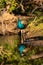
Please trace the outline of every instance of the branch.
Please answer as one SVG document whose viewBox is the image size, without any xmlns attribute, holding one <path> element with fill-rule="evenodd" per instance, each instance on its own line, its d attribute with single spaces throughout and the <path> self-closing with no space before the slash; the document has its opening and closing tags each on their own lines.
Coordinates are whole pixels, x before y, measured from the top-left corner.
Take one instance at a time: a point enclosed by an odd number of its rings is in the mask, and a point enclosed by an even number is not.
<svg viewBox="0 0 43 65">
<path fill-rule="evenodd" d="M 21 8 L 24 13 L 25 11 L 24 6 L 20 3 Z"/>
<path fill-rule="evenodd" d="M 39 8 L 40 7 L 35 7 L 32 11 L 32 13 Z"/>
<path fill-rule="evenodd" d="M 21 5 L 23 2 L 23 0 L 21 0 Z"/>
<path fill-rule="evenodd" d="M 21 0 L 20 4 L 17 5 L 19 6 L 15 9 L 18 9 L 20 6 L 22 10 L 24 13 L 25 11 L 24 7 L 22 3 L 23 3 L 23 0 Z"/>
</svg>

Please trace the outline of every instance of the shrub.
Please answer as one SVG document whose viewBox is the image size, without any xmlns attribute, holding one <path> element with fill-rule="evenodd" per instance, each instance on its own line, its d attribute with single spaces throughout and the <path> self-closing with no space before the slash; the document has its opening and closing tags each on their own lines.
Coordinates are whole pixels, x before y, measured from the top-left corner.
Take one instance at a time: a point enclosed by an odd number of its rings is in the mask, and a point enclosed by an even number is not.
<svg viewBox="0 0 43 65">
<path fill-rule="evenodd" d="M 0 0 L 0 12 L 6 5 L 6 4 L 5 0 Z"/>
<path fill-rule="evenodd" d="M 9 9 L 9 12 L 11 12 L 16 9 L 17 4 L 16 0 L 5 0 L 7 5 L 8 3 L 10 7 Z"/>
</svg>

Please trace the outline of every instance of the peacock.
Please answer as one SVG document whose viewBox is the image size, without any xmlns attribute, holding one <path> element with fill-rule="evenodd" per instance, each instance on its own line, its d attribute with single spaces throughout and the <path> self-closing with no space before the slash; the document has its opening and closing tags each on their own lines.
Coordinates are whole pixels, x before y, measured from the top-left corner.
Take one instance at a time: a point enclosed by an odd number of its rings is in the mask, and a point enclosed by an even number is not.
<svg viewBox="0 0 43 65">
<path fill-rule="evenodd" d="M 27 23 L 28 22 L 23 19 L 18 18 L 18 20 L 17 27 L 22 30 L 22 29 L 26 28 L 27 24 Z M 26 45 L 25 44 L 21 44 L 19 47 L 19 49 L 21 56 L 23 56 L 23 52 L 26 47 Z M 22 34 L 22 33 L 21 32 L 21 34 Z"/>
<path fill-rule="evenodd" d="M 17 27 L 20 29 L 24 29 L 25 28 L 25 24 L 23 23 L 24 21 L 19 18 L 18 21 Z"/>
</svg>

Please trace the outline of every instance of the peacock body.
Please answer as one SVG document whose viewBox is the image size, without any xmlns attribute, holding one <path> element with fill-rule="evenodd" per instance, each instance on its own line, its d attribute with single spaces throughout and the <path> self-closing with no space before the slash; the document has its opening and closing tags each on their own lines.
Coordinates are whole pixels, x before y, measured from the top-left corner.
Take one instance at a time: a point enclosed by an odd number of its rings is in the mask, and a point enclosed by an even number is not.
<svg viewBox="0 0 43 65">
<path fill-rule="evenodd" d="M 18 19 L 18 22 L 17 27 L 20 29 L 24 29 L 25 27 L 25 26 L 22 22 L 22 20 Z"/>
</svg>

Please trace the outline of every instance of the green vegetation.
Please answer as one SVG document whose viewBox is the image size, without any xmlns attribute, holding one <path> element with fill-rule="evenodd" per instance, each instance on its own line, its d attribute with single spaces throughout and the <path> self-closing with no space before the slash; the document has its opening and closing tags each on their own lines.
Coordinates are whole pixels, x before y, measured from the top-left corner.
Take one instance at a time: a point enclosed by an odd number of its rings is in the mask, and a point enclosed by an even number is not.
<svg viewBox="0 0 43 65">
<path fill-rule="evenodd" d="M 6 4 L 5 0 L 0 0 L 0 11 L 4 9 L 3 8 L 7 5 Z"/>
<path fill-rule="evenodd" d="M 25 55 L 23 57 L 21 57 L 20 53 L 18 48 L 18 45 L 20 44 L 20 39 L 18 39 L 18 37 L 15 37 L 13 40 L 14 41 L 14 43 L 13 42 L 11 44 L 9 42 L 6 42 L 5 41 L 3 42 L 2 39 L 0 40 L 0 65 L 7 65 L 7 64 L 9 65 L 12 64 L 12 65 L 43 65 L 43 58 L 39 58 L 34 60 L 30 60 L 28 58 L 31 57 L 32 55 L 35 55 L 35 54 L 43 52 L 43 47 L 40 46 L 39 47 L 35 47 L 35 48 L 31 46 L 30 50 L 27 53 L 25 53 Z M 28 0 L 21 0 L 20 2 L 19 0 L 0 0 L 0 12 L 3 11 L 4 9 L 7 9 L 7 7 L 9 7 L 7 11 L 11 13 L 14 12 L 14 15 L 15 13 L 19 13 L 21 15 L 21 14 L 29 15 L 30 16 L 34 15 L 34 18 L 31 19 L 31 20 L 29 20 L 29 25 L 28 25 L 30 29 L 30 32 L 33 33 L 34 36 L 34 31 L 35 31 L 35 34 L 36 32 L 39 34 L 43 36 L 43 15 L 42 14 L 43 14 L 43 12 L 42 12 L 42 8 L 36 9 L 34 12 L 33 9 L 37 6 L 40 7 L 40 3 L 39 6 L 38 5 L 36 5 L 36 3 L 34 3 L 34 1 L 32 0 L 31 1 L 29 0 L 29 3 Z M 41 32 L 39 33 L 39 31 Z M 32 2 L 33 1 L 33 2 Z M 31 14 L 30 14 L 31 13 Z M 38 32 L 37 32 L 38 31 Z M 37 35 L 37 34 L 36 34 Z M 8 40 L 7 41 L 8 41 Z M 11 41 L 11 40 L 10 41 Z"/>
<path fill-rule="evenodd" d="M 2 8 L 6 8 L 7 5 L 9 5 L 9 12 L 11 12 L 16 9 L 17 4 L 16 0 L 1 0 L 0 3 L 0 11 L 4 9 Z"/>
<path fill-rule="evenodd" d="M 16 9 L 17 5 L 17 4 L 16 0 L 10 0 L 12 1 L 6 0 L 6 4 L 9 4 L 10 8 L 9 6 L 9 12 L 11 12 Z M 10 1 L 10 5 L 9 3 Z"/>
<path fill-rule="evenodd" d="M 0 0 L 0 11 L 3 10 L 3 8 L 9 7 L 9 9 L 8 10 L 11 13 L 14 12 L 15 15 L 15 12 L 20 14 L 26 14 L 26 15 L 29 15 L 30 13 L 34 13 L 34 11 L 36 11 L 38 9 L 42 10 L 42 1 L 40 1 L 40 3 L 37 3 L 37 0 L 36 0 L 36 2 L 34 0 L 33 1 L 32 0 L 31 1 L 29 0 L 29 3 L 28 0 L 21 0 L 19 1 L 19 0 Z M 39 13 L 40 14 L 40 12 L 37 11 L 37 12 L 35 12 L 35 13 Z M 39 6 L 36 5 L 39 4 Z M 41 3 L 41 5 L 40 4 Z M 37 4 L 36 3 L 37 3 Z"/>
</svg>

